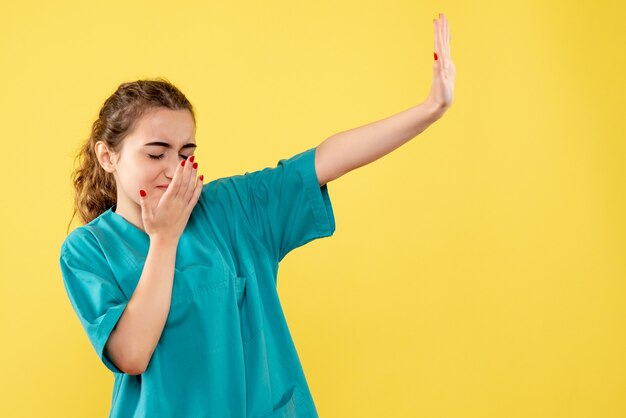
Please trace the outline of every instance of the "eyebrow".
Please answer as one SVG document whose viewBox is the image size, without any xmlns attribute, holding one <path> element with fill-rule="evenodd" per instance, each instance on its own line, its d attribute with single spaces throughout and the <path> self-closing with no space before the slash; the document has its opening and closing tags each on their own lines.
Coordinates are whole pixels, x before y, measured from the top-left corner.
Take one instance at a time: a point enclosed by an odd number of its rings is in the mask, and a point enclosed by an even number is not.
<svg viewBox="0 0 626 418">
<path fill-rule="evenodd" d="M 168 143 L 166 142 L 157 141 L 153 142 L 150 142 L 143 145 L 146 146 L 161 146 L 167 148 L 172 148 L 172 146 Z M 194 150 L 198 146 L 194 143 L 187 143 L 180 148 L 182 149 L 189 148 L 193 148 Z"/>
</svg>

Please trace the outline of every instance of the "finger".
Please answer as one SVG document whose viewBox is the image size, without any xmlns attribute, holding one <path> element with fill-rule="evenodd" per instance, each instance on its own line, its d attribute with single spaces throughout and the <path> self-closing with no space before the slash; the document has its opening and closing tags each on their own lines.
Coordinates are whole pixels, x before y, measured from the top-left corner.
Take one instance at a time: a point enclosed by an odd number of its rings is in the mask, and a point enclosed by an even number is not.
<svg viewBox="0 0 626 418">
<path fill-rule="evenodd" d="M 445 16 L 441 13 L 438 15 L 440 16 L 441 28 L 442 44 L 445 48 L 446 42 L 446 33 L 447 29 Z"/>
<path fill-rule="evenodd" d="M 192 171 L 189 180 L 185 189 L 186 191 L 184 196 L 183 199 L 184 202 L 189 202 L 192 196 L 196 182 L 197 170 L 198 166 L 198 162 L 196 161 L 197 162 L 193 162 L 192 167 L 191 165 Z"/>
<path fill-rule="evenodd" d="M 446 45 L 445 40 L 445 18 L 442 13 L 439 13 L 439 19 L 437 23 L 438 28 L 438 32 L 439 46 L 441 52 L 440 55 L 440 62 L 439 67 L 443 72 L 446 67 L 449 56 Z"/>
<path fill-rule="evenodd" d="M 181 161 L 181 170 L 179 174 L 179 183 L 177 188 L 175 197 L 179 198 L 183 198 L 185 196 L 188 182 L 189 180 L 189 174 L 192 169 L 191 167 L 193 163 L 189 161 L 190 156 L 186 159 Z"/>
<path fill-rule="evenodd" d="M 450 22 L 448 22 L 448 18 L 444 15 L 443 19 L 445 38 L 446 45 L 449 47 L 450 45 Z"/>
<path fill-rule="evenodd" d="M 191 195 L 191 199 L 189 203 L 189 209 L 192 210 L 195 206 L 203 189 L 204 184 L 203 183 L 203 175 L 202 175 L 198 177 L 198 180 L 193 190 L 193 194 Z"/>
<path fill-rule="evenodd" d="M 448 19 L 447 19 L 444 14 L 444 36 L 445 52 L 448 58 L 450 55 L 450 40 L 449 27 L 449 23 Z"/>
<path fill-rule="evenodd" d="M 434 52 L 438 54 L 438 46 L 437 39 L 438 35 L 437 30 L 437 26 L 436 19 L 433 19 L 433 31 L 434 35 L 433 40 L 434 44 L 433 46 Z"/>
<path fill-rule="evenodd" d="M 441 34 L 441 22 L 437 20 L 436 19 L 434 23 L 435 27 L 435 50 L 437 54 L 438 60 L 436 61 L 440 62 L 442 58 L 443 52 Z"/>
<path fill-rule="evenodd" d="M 145 229 L 145 225 L 150 223 L 152 219 L 152 209 L 148 201 L 147 193 L 143 190 L 140 190 L 140 198 L 139 198 L 141 210 L 141 214 Z"/>
<path fill-rule="evenodd" d="M 444 27 L 444 21 L 442 15 L 442 13 L 439 13 L 438 26 L 438 32 L 439 46 L 441 53 L 442 57 L 442 61 L 441 64 L 444 64 L 447 53 L 446 54 Z"/>
<path fill-rule="evenodd" d="M 176 197 L 180 188 L 182 173 L 184 168 L 183 164 L 185 160 L 183 160 L 178 164 L 172 180 L 169 185 L 164 196 L 169 196 Z"/>
</svg>

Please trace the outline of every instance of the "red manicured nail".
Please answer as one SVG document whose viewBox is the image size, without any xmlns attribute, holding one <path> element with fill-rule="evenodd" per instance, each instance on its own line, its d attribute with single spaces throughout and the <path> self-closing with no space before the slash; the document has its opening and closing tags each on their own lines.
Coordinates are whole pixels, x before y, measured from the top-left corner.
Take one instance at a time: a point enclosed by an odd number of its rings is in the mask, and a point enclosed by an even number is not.
<svg viewBox="0 0 626 418">
<path fill-rule="evenodd" d="M 203 175 L 200 175 L 199 177 L 200 181 L 203 181 Z"/>
<path fill-rule="evenodd" d="M 185 160 L 182 160 L 181 165 L 182 166 L 186 165 L 185 164 Z"/>
<path fill-rule="evenodd" d="M 438 60 L 438 57 L 435 51 L 434 53 L 434 60 Z"/>
<path fill-rule="evenodd" d="M 195 157 L 195 156 L 192 155 L 189 159 L 190 162 L 193 162 Z"/>
<path fill-rule="evenodd" d="M 141 197 L 145 197 L 146 196 L 146 192 L 144 190 L 140 190 L 140 193 Z"/>
<path fill-rule="evenodd" d="M 193 166 L 194 169 L 197 169 L 198 165 L 198 163 L 194 163 Z"/>
</svg>

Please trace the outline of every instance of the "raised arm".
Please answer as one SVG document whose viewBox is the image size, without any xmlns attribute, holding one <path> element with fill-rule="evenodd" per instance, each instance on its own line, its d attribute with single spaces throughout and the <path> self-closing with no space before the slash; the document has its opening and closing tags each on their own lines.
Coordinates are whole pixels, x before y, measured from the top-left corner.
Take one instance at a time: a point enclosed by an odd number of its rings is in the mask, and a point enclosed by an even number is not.
<svg viewBox="0 0 626 418">
<path fill-rule="evenodd" d="M 450 52 L 450 38 L 447 18 L 440 12 L 438 20 L 433 20 L 434 30 L 434 56 L 433 79 L 428 97 L 424 102 L 384 119 L 346 131 L 339 132 L 326 139 L 317 147 L 315 165 L 320 187 L 352 170 L 370 163 L 391 152 L 418 135 L 438 119 L 442 117 L 452 104 L 456 71 Z"/>
</svg>

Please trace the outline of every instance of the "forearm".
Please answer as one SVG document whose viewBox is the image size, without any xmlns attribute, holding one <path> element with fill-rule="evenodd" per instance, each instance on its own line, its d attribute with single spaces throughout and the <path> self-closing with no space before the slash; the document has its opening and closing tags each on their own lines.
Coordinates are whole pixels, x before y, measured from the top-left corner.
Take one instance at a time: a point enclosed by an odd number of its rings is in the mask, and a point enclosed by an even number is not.
<svg viewBox="0 0 626 418">
<path fill-rule="evenodd" d="M 317 173 L 321 173 L 320 184 L 333 180 L 352 170 L 370 163 L 391 152 L 421 133 L 445 113 L 445 109 L 434 105 L 427 100 L 417 105 L 389 117 L 349 130 L 340 132 L 329 137 L 318 146 L 316 152 L 316 164 L 319 164 Z"/>
<path fill-rule="evenodd" d="M 164 241 L 153 239 L 150 243 L 148 254 L 138 283 L 133 294 L 107 343 L 109 355 L 114 362 L 119 361 L 119 365 L 123 365 L 127 374 L 139 374 L 145 371 L 163 331 L 170 308 L 174 276 L 174 268 L 178 241 Z"/>
</svg>

